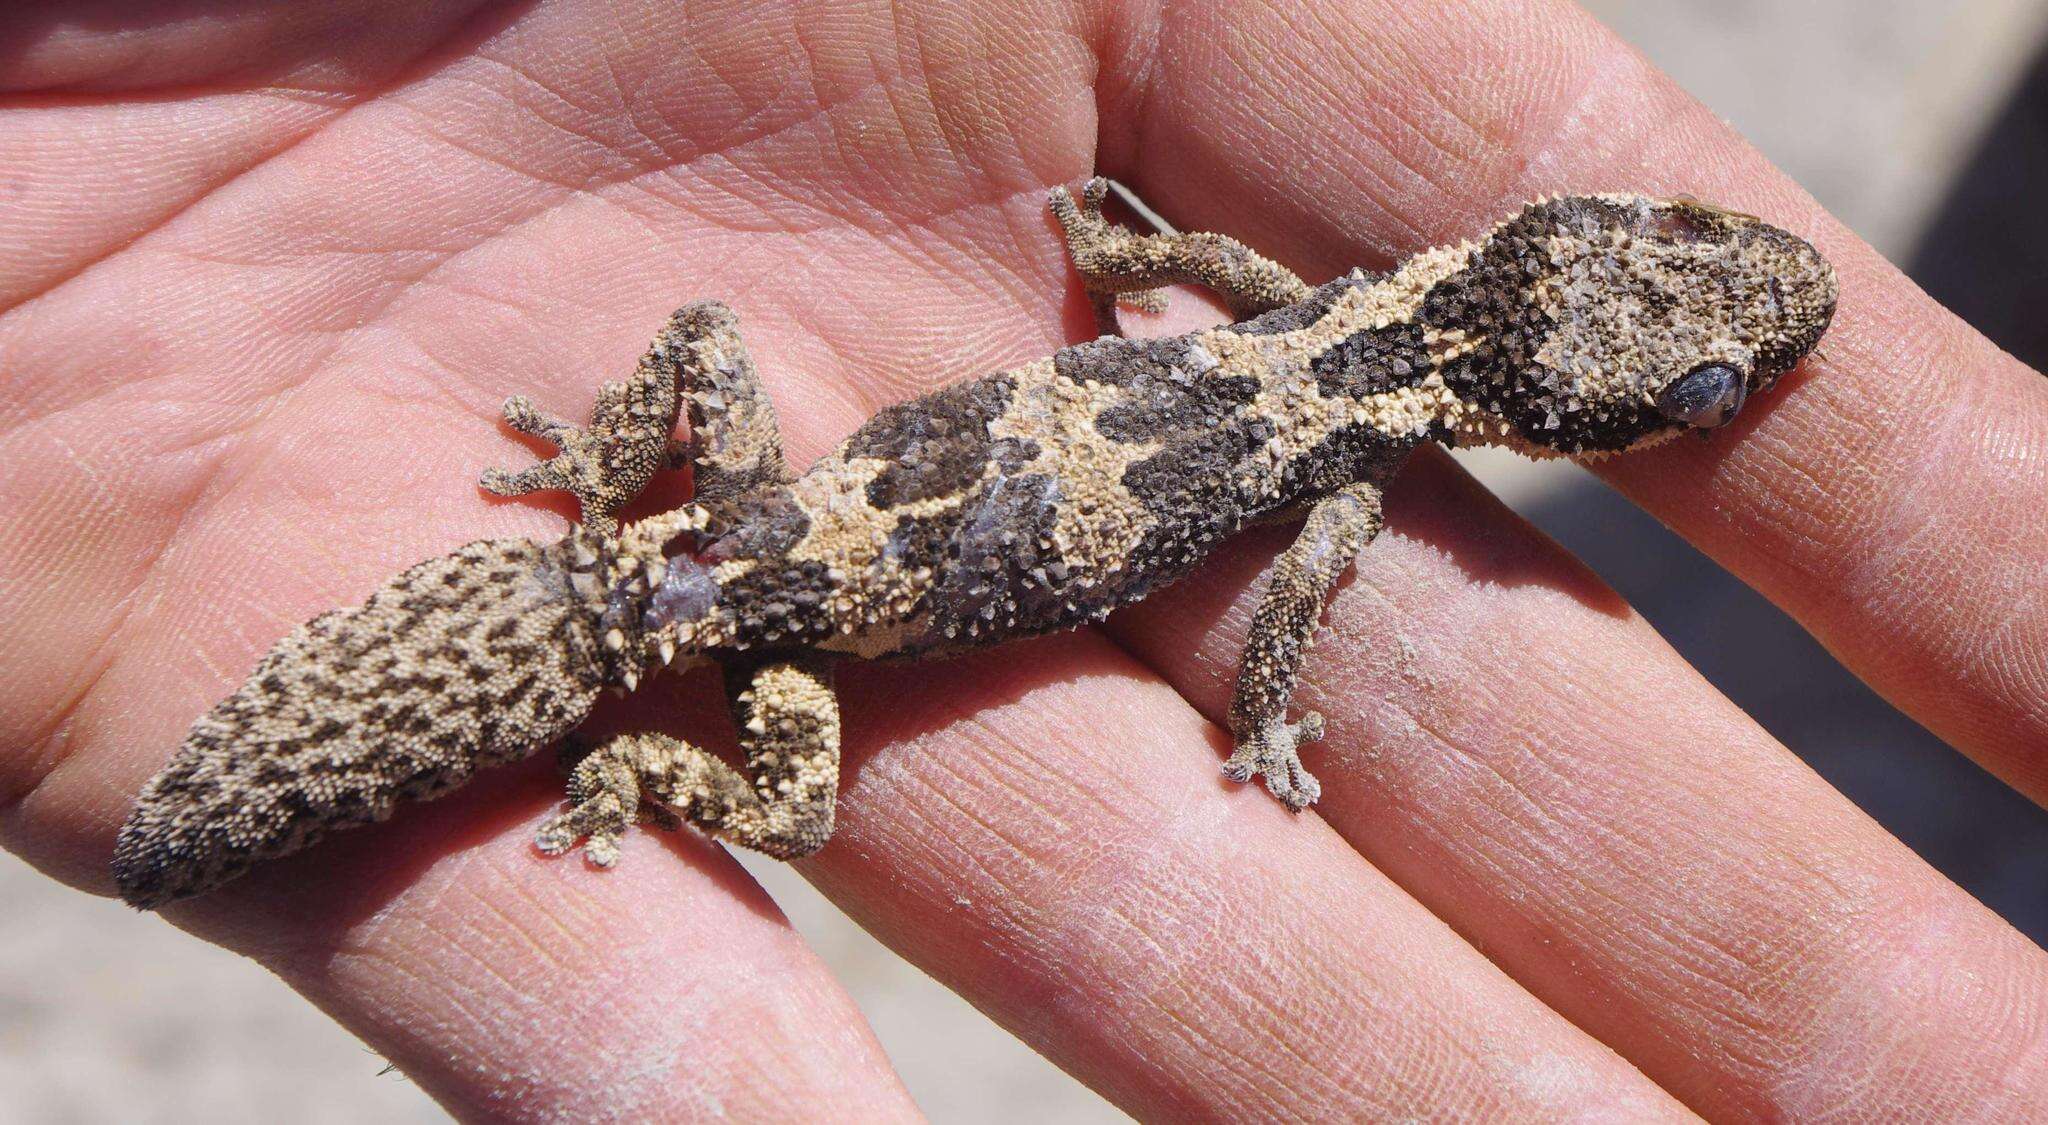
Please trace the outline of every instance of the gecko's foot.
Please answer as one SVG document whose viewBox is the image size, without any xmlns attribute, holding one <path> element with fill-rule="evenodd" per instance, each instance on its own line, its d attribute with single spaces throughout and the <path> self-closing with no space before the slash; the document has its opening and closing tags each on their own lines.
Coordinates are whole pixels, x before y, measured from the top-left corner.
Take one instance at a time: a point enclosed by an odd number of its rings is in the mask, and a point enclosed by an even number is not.
<svg viewBox="0 0 2048 1125">
<path fill-rule="evenodd" d="M 1135 272 L 1127 260 L 1140 236 L 1109 221 L 1101 208 L 1112 186 L 1106 178 L 1094 176 L 1084 186 L 1078 198 L 1062 185 L 1051 190 L 1049 205 L 1064 234 L 1070 259 L 1085 282 L 1102 333 L 1122 334 L 1115 314 L 1119 306 L 1155 315 L 1167 309 L 1165 289 L 1154 287 L 1132 288 L 1125 279 Z"/>
<path fill-rule="evenodd" d="M 1224 775 L 1233 781 L 1246 782 L 1257 776 L 1262 778 L 1268 790 L 1292 811 L 1301 811 L 1320 798 L 1320 784 L 1302 765 L 1298 752 L 1299 746 L 1320 740 L 1326 731 L 1321 715 L 1312 711 L 1305 714 L 1298 723 L 1288 724 L 1277 718 L 1248 737 L 1238 737 L 1234 752 L 1223 768 Z"/>
<path fill-rule="evenodd" d="M 490 469 L 481 475 L 480 486 L 494 494 L 508 497 L 555 489 L 571 492 L 579 500 L 585 525 L 606 535 L 616 530 L 616 512 L 639 490 L 652 470 L 622 473 L 613 462 L 621 439 L 606 426 L 579 427 L 539 411 L 523 395 L 507 399 L 502 414 L 509 427 L 551 443 L 560 451 L 554 456 L 521 470 Z M 664 443 L 661 460 L 667 460 L 667 447 Z"/>
<path fill-rule="evenodd" d="M 602 748 L 600 744 L 578 733 L 571 733 L 563 738 L 557 747 L 556 762 L 559 772 L 574 785 L 578 768 Z M 642 799 L 638 815 L 639 822 L 652 825 L 665 831 L 672 831 L 681 827 L 681 817 L 664 806 Z M 546 832 L 558 821 L 567 821 L 567 813 L 543 825 L 542 832 Z M 558 854 L 555 850 L 548 854 Z"/>
<path fill-rule="evenodd" d="M 614 756 L 586 751 L 570 773 L 567 795 L 572 808 L 543 822 L 535 837 L 538 850 L 551 856 L 562 855 L 581 844 L 586 860 L 597 867 L 610 867 L 618 860 L 620 839 L 637 823 L 649 822 L 665 830 L 674 830 L 681 822 L 670 810 L 642 803 L 639 781 L 632 765 Z"/>
<path fill-rule="evenodd" d="M 616 811 L 616 804 L 606 804 L 601 807 L 580 805 L 570 811 L 551 818 L 542 824 L 535 837 L 536 846 L 547 856 L 560 856 L 582 844 L 586 860 L 594 866 L 608 868 L 614 865 L 619 855 L 619 842 L 630 823 Z"/>
</svg>

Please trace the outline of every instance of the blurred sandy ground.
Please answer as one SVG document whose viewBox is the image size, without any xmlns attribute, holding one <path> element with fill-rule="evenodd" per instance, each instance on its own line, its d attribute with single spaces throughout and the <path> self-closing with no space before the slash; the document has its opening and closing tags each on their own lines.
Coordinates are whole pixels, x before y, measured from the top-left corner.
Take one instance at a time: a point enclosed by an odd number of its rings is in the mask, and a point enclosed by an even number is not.
<svg viewBox="0 0 2048 1125">
<path fill-rule="evenodd" d="M 2048 237 L 2039 219 L 2015 228 L 1997 208 L 2040 197 L 2048 151 L 2048 72 L 2035 73 L 2048 7 L 2032 0 L 1965 0 L 1937 5 L 1909 0 L 1595 0 L 1590 7 L 1741 130 L 1849 224 L 2013 350 L 2043 363 Z M 289 1113 L 307 1121 L 440 1120 L 441 1113 L 403 1078 L 258 967 L 120 907 L 64 890 L 2 854 L 0 861 L 0 1121 L 259 1121 Z M 1483 457 L 1473 467 L 1512 503 L 1602 572 L 1715 682 L 1915 848 L 2040 942 L 2048 936 L 2048 819 L 1876 700 L 1785 619 L 1647 518 L 1570 468 Z M 866 936 L 779 864 L 749 864 L 852 990 L 923 1108 L 938 1121 L 1114 1121 L 1122 1116 Z M 1930 228 L 1943 236 L 1916 253 Z"/>
</svg>

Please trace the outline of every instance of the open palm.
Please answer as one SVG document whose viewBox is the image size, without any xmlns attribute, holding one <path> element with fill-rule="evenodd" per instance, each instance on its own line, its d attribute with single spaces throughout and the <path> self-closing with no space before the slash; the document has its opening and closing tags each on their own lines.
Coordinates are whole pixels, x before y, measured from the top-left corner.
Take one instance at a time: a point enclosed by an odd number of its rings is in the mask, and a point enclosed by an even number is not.
<svg viewBox="0 0 2048 1125">
<path fill-rule="evenodd" d="M 1693 192 L 1811 235 L 1841 270 L 1842 309 L 1823 360 L 1754 407 L 1734 438 L 1617 461 L 1608 477 L 1788 609 L 1891 700 L 2037 798 L 2048 795 L 2048 386 L 1932 305 L 1706 114 L 1574 9 L 1559 5 L 1209 7 L 850 4 L 361 3 L 342 5 L 55 6 L 7 15 L 0 276 L 6 651 L 0 654 L 0 839 L 56 877 L 104 894 L 112 836 L 141 782 L 275 638 L 414 561 L 482 536 L 556 536 L 569 509 L 484 495 L 476 475 L 532 455 L 493 419 L 510 393 L 574 417 L 684 300 L 717 296 L 738 310 L 800 466 L 887 402 L 1042 354 L 1092 329 L 1042 206 L 1046 188 L 1099 170 L 1132 183 L 1183 226 L 1229 231 L 1316 279 L 1470 233 L 1517 200 L 1551 189 Z M 2048 1112 L 2048 959 L 1857 812 L 1688 669 L 1627 607 L 1440 459 L 1423 458 L 1389 497 L 1390 529 L 1334 603 L 1302 700 L 1330 718 L 1317 816 L 1217 777 L 1232 662 L 1274 534 L 1251 534 L 1194 578 L 1097 629 L 933 666 L 844 675 L 848 764 L 838 837 L 802 869 L 868 928 L 1121 1105 L 1147 1116 L 1616 1115 Z M 613 873 L 537 856 L 530 835 L 561 795 L 551 764 L 535 760 L 166 912 L 179 924 L 260 958 L 457 1110 L 525 1117 L 915 1113 L 856 1010 L 734 861 L 698 836 L 636 833 Z M 657 686 L 596 724 L 657 724 L 717 742 L 722 721 L 701 690 Z"/>
</svg>

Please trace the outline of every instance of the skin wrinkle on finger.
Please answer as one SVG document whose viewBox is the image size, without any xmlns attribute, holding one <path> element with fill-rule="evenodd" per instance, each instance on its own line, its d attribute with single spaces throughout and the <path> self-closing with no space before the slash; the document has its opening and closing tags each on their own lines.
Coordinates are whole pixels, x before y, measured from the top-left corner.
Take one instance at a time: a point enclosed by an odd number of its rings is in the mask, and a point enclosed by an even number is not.
<svg viewBox="0 0 2048 1125">
<path fill-rule="evenodd" d="M 1620 1116 L 1669 1114 L 1651 1089 L 1554 1022 L 1451 933 L 1393 889 L 1312 817 L 1291 817 L 1258 795 L 1224 787 L 1208 769 L 1220 735 L 1098 637 L 1085 634 L 1034 642 L 1036 661 L 958 660 L 925 668 L 940 715 L 858 683 L 849 687 L 847 731 L 874 748 L 850 747 L 851 769 L 834 846 L 803 864 L 806 873 L 867 927 L 1135 1114 L 1354 1117 L 1417 1111 L 1547 1115 L 1599 1105 Z M 972 701 L 972 720 L 958 720 L 962 698 Z"/>
<path fill-rule="evenodd" d="M 1717 695 L 1638 618 L 1588 602 L 1582 569 L 1539 541 L 1452 469 L 1414 469 L 1390 495 L 1392 524 L 1330 607 L 1332 627 L 1311 657 L 1300 705 L 1324 712 L 1332 733 L 1320 752 L 1324 816 L 1365 855 L 1548 1003 L 1625 1053 L 1654 1078 L 1709 1115 L 1792 1112 L 1793 1079 L 1825 1063 L 1839 1081 L 1870 1080 L 1869 1106 L 1965 1106 L 1982 1097 L 2048 1097 L 2021 1084 L 2000 1095 L 1986 1069 L 2022 1066 L 2048 1024 L 2048 973 L 2038 952 L 1891 840 Z M 1229 693 L 1229 658 L 1249 616 L 1262 544 L 1248 544 L 1178 589 L 1111 622 L 1114 635 L 1209 715 L 1219 715 Z M 1975 1074 L 1981 1084 L 1911 1090 L 1899 1084 L 1920 1070 Z M 1992 981 L 2010 1000 L 1993 1004 L 1957 985 Z"/>
<path fill-rule="evenodd" d="M 40 174 L 20 183 L 0 226 L 0 309 L 14 307 L 125 246 L 215 188 L 309 133 L 337 112 L 335 97 L 309 98 L 264 94 L 219 96 L 217 111 L 181 103 L 118 107 L 90 106 L 38 110 L 30 115 L 0 115 L 0 166 L 36 166 Z M 106 145 L 131 146 L 157 155 L 154 165 L 113 176 L 105 172 Z M 224 126 L 208 119 L 217 115 L 229 119 Z"/>
<path fill-rule="evenodd" d="M 198 87 L 276 82 L 308 87 L 347 89 L 374 83 L 386 74 L 404 48 L 447 33 L 485 5 L 475 0 L 423 4 L 406 0 L 356 0 L 298 8 L 180 3 L 117 3 L 73 6 L 68 13 L 25 7 L 0 14 L 0 48 L 9 56 L 4 93 L 152 95 Z"/>
<path fill-rule="evenodd" d="M 197 87 L 180 99 L 178 91 L 161 91 L 139 104 L 75 105 L 68 111 L 109 131 L 109 143 L 91 147 L 95 158 L 104 162 L 108 151 L 149 153 L 147 158 L 170 165 L 191 161 L 193 141 L 221 123 L 203 118 L 208 106 L 229 110 L 246 121 L 265 108 L 281 119 L 258 138 L 224 128 L 211 156 L 187 172 L 174 199 L 149 201 L 137 188 L 139 177 L 129 175 L 77 201 L 79 184 L 66 185 L 59 194 L 45 160 L 36 162 L 40 172 L 28 182 L 53 196 L 52 206 L 80 209 L 63 228 L 41 217 L 28 236 L 49 241 L 57 231 L 96 222 L 102 230 L 89 247 L 72 251 L 35 274 L 0 284 L 0 312 L 19 308 L 89 271 L 93 266 L 176 221 L 182 215 L 336 123 L 385 82 L 452 43 L 458 43 L 471 29 L 471 8 L 415 4 L 378 23 L 368 37 L 377 41 L 353 73 L 331 76 L 339 85 L 332 93 L 272 87 L 232 93 Z M 134 123 L 168 113 L 173 114 L 178 145 L 147 146 L 134 135 Z M 151 66 L 174 61 L 167 51 L 143 64 L 123 67 L 130 81 L 141 80 Z M 354 34 L 325 38 L 325 47 L 356 43 Z M 0 133 L 0 155 L 19 141 Z M 36 114 L 26 128 L 37 128 L 43 115 Z M 104 39 L 95 45 L 102 53 L 112 44 Z M 282 98 L 285 107 L 265 106 Z M 32 73 L 16 66 L 16 75 Z"/>
</svg>

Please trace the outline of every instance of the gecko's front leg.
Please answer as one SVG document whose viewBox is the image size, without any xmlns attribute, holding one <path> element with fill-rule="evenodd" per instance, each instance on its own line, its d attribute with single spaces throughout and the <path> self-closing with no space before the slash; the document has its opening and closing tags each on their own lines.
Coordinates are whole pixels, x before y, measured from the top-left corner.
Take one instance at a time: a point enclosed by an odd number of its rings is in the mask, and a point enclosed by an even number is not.
<svg viewBox="0 0 2048 1125">
<path fill-rule="evenodd" d="M 1053 188 L 1048 203 L 1064 234 L 1069 255 L 1088 290 L 1102 333 L 1121 334 L 1115 308 L 1119 300 L 1153 312 L 1161 306 L 1160 286 L 1197 283 L 1220 295 L 1237 319 L 1243 319 L 1306 299 L 1313 288 L 1291 271 L 1226 235 L 1204 232 L 1140 235 L 1108 222 L 1101 209 L 1110 185 L 1108 180 L 1096 176 L 1085 185 L 1078 201 L 1065 187 Z"/>
<path fill-rule="evenodd" d="M 668 332 L 681 341 L 680 389 L 691 427 L 691 438 L 680 447 L 693 470 L 693 502 L 707 509 L 716 525 L 725 523 L 734 502 L 754 492 L 788 482 L 793 476 L 784 458 L 776 413 L 739 332 L 738 318 L 728 306 L 714 299 L 689 304 L 672 316 Z"/>
<path fill-rule="evenodd" d="M 616 862 L 621 835 L 642 817 L 643 801 L 658 805 L 720 837 L 780 859 L 798 859 L 821 848 L 832 834 L 839 768 L 839 715 L 828 662 L 808 654 L 727 669 L 727 686 L 747 769 L 739 772 L 701 748 L 663 734 L 622 734 L 601 745 L 574 768 L 569 787 L 570 810 L 547 821 L 538 832 L 537 845 L 547 854 L 562 854 L 582 842 L 588 859 L 601 867 Z"/>
<path fill-rule="evenodd" d="M 1237 685 L 1229 715 L 1236 748 L 1223 772 L 1237 782 L 1261 776 L 1269 790 L 1291 809 L 1301 810 L 1319 799 L 1320 785 L 1299 762 L 1299 745 L 1322 738 L 1322 716 L 1310 711 L 1293 724 L 1285 721 L 1302 658 L 1310 646 L 1329 591 L 1360 550 L 1378 534 L 1382 520 L 1379 488 L 1367 483 L 1355 483 L 1339 489 L 1316 503 L 1293 544 L 1281 555 L 1255 613 L 1241 658 Z"/>
</svg>

